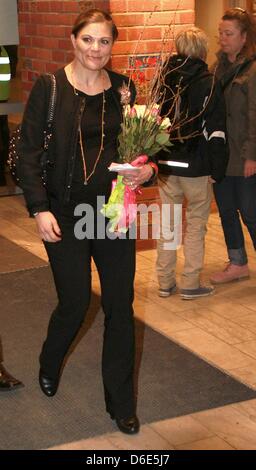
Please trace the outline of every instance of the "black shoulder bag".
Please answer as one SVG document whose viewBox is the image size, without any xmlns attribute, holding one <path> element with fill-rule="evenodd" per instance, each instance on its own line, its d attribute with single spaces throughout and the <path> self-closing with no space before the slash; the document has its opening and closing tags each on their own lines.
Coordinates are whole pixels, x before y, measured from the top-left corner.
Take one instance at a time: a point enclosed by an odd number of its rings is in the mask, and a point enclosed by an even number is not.
<svg viewBox="0 0 256 470">
<path fill-rule="evenodd" d="M 41 175 L 44 186 L 46 185 L 47 177 L 47 166 L 48 160 L 47 153 L 49 145 L 52 135 L 52 128 L 55 109 L 57 94 L 56 79 L 53 74 L 47 74 L 51 81 L 51 88 L 47 119 L 44 132 L 43 147 L 43 151 L 40 160 L 42 171 L 42 175 Z M 13 179 L 14 183 L 22 188 L 22 181 L 21 177 L 20 164 L 22 157 L 19 151 L 19 142 L 21 138 L 21 128 L 22 124 L 19 124 L 14 131 L 11 136 L 10 140 L 9 149 L 8 164 L 10 168 L 10 172 Z"/>
</svg>

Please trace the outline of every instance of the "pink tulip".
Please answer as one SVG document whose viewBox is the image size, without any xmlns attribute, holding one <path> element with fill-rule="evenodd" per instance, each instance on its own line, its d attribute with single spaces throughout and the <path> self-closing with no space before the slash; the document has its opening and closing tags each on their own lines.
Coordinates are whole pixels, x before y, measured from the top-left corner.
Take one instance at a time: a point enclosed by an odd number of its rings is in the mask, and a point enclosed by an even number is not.
<svg viewBox="0 0 256 470">
<path fill-rule="evenodd" d="M 137 116 L 137 113 L 135 107 L 131 107 L 130 112 L 129 114 L 131 118 L 133 118 Z"/>
<path fill-rule="evenodd" d="M 153 116 L 157 116 L 159 113 L 159 109 L 157 108 L 152 108 L 151 112 L 149 113 Z"/>
</svg>

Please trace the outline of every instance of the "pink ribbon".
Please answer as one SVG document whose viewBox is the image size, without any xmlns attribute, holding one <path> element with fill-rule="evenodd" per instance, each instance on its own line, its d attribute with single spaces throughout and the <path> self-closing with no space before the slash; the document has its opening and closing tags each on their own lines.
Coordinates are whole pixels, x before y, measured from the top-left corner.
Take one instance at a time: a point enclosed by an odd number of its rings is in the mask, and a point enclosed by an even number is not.
<svg viewBox="0 0 256 470">
<path fill-rule="evenodd" d="M 122 213 L 120 218 L 118 222 L 117 233 L 121 227 L 129 228 L 135 220 L 137 215 L 136 197 L 137 193 L 139 195 L 143 194 L 142 193 L 140 186 L 135 189 L 131 189 L 129 186 L 125 185 L 124 198 L 124 203 Z M 141 166 L 146 163 L 148 159 L 148 155 L 140 155 L 130 164 L 133 166 Z M 112 184 L 112 191 L 116 184 L 116 179 Z"/>
</svg>

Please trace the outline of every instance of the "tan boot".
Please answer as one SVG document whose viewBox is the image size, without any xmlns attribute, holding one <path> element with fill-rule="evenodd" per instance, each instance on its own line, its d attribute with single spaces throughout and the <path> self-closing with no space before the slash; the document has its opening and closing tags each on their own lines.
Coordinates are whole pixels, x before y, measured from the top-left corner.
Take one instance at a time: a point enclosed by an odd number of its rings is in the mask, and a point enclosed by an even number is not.
<svg viewBox="0 0 256 470">
<path fill-rule="evenodd" d="M 247 264 L 241 266 L 230 263 L 228 263 L 228 264 L 224 270 L 222 271 L 217 272 L 211 276 L 210 281 L 214 284 L 219 284 L 226 283 L 234 281 L 238 281 L 248 279 L 250 276 L 248 266 Z"/>
</svg>

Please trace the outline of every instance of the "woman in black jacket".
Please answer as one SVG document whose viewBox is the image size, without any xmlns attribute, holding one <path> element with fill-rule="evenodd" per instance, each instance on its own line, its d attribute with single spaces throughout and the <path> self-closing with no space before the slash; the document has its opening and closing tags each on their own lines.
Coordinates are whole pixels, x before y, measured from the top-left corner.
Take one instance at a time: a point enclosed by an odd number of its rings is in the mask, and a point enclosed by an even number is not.
<svg viewBox="0 0 256 470">
<path fill-rule="evenodd" d="M 174 211 L 175 205 L 181 205 L 186 198 L 186 229 L 184 239 L 184 248 L 185 264 L 181 279 L 180 293 L 183 299 L 192 299 L 212 294 L 214 289 L 210 286 L 200 286 L 200 274 L 203 266 L 204 252 L 204 241 L 212 196 L 212 184 L 220 181 L 224 176 L 227 163 L 227 154 L 225 134 L 225 109 L 224 98 L 219 86 L 214 84 L 214 77 L 209 72 L 205 62 L 207 53 L 207 39 L 203 31 L 197 28 L 192 28 L 178 34 L 175 41 L 178 54 L 170 58 L 167 68 L 163 90 L 164 103 L 162 107 L 162 115 L 167 114 L 172 122 L 172 130 L 170 138 L 173 143 L 169 153 L 162 151 L 158 156 L 160 197 L 164 205 L 169 208 L 168 213 L 164 212 L 161 235 L 158 245 L 157 270 L 159 285 L 159 296 L 167 297 L 176 291 L 176 278 L 175 274 L 176 262 L 175 230 Z M 173 234 L 170 238 L 170 229 Z"/>
<path fill-rule="evenodd" d="M 74 24 L 71 37 L 74 50 L 74 61 L 55 73 L 57 85 L 57 100 L 54 117 L 53 134 L 48 152 L 47 187 L 42 184 L 40 162 L 42 141 L 49 100 L 49 88 L 45 77 L 40 77 L 34 86 L 27 104 L 21 131 L 22 175 L 24 194 L 30 214 L 34 216 L 42 239 L 45 245 L 53 273 L 59 302 L 51 317 L 46 340 L 41 351 L 39 380 L 42 391 L 49 397 L 55 395 L 59 382 L 64 358 L 83 321 L 90 302 L 91 286 L 91 258 L 93 258 L 99 273 L 102 293 L 102 304 L 105 315 L 105 325 L 102 367 L 106 409 L 121 431 L 130 434 L 139 432 L 139 422 L 136 416 L 133 381 L 134 355 L 133 286 L 135 267 L 135 239 L 110 237 L 105 230 L 105 220 L 100 213 L 103 198 L 107 199 L 110 195 L 112 180 L 117 176 L 108 170 L 110 163 L 118 157 L 117 142 L 122 116 L 121 95 L 120 90 L 124 83 L 128 84 L 128 78 L 104 68 L 110 58 L 112 47 L 118 33 L 111 17 L 106 12 L 94 9 L 81 14 Z M 136 174 L 129 175 L 123 180 L 128 184 L 141 184 L 152 177 L 152 167 L 148 164 L 140 168 Z M 81 210 L 80 215 L 87 211 L 86 231 L 74 214 L 78 205 Z M 135 99 L 135 88 L 131 82 L 130 86 L 131 102 Z M 97 204 L 99 196 L 101 201 Z"/>
</svg>

